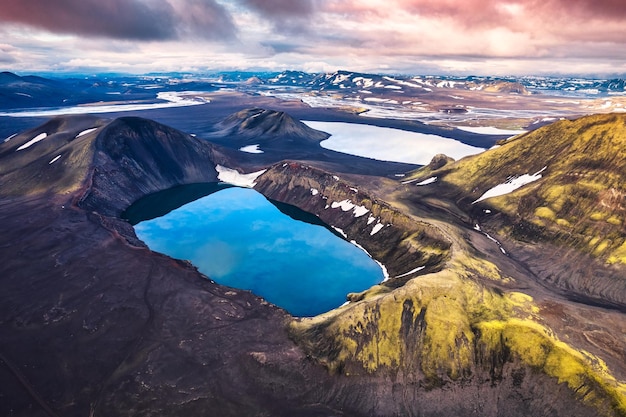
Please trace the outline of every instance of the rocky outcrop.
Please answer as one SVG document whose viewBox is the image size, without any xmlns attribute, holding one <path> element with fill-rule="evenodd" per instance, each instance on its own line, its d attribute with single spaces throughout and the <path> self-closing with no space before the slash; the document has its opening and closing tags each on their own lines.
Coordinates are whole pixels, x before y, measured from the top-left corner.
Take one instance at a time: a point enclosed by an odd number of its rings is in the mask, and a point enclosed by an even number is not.
<svg viewBox="0 0 626 417">
<path fill-rule="evenodd" d="M 258 108 L 253 108 L 240 111 L 226 118 L 216 126 L 216 132 L 211 136 L 227 137 L 229 141 L 239 146 L 249 145 L 251 139 L 260 140 L 265 145 L 281 141 L 283 146 L 287 143 L 291 145 L 302 146 L 316 145 L 321 141 L 327 139 L 329 135 L 311 128 L 287 114 L 282 112 Z"/>
<path fill-rule="evenodd" d="M 214 161 L 224 159 L 210 142 L 199 140 L 187 134 L 146 119 L 128 117 L 118 119 L 108 124 L 100 130 L 94 140 L 94 150 L 93 163 L 84 195 L 80 199 L 80 206 L 106 215 L 117 216 L 133 202 L 145 195 L 181 184 L 218 181 Z"/>
<path fill-rule="evenodd" d="M 501 81 L 488 84 L 484 87 L 484 92 L 498 93 L 515 94 L 526 95 L 530 95 L 531 93 L 524 85 L 518 82 Z"/>
<path fill-rule="evenodd" d="M 440 268 L 443 261 L 447 257 L 450 243 L 436 227 L 409 217 L 378 198 L 333 174 L 298 162 L 284 162 L 275 165 L 257 179 L 255 189 L 271 199 L 296 206 L 319 217 L 322 221 L 337 230 L 348 240 L 353 241 L 364 248 L 376 260 L 385 266 L 390 278 L 407 278 L 415 276 L 419 271 L 425 272 Z"/>
</svg>

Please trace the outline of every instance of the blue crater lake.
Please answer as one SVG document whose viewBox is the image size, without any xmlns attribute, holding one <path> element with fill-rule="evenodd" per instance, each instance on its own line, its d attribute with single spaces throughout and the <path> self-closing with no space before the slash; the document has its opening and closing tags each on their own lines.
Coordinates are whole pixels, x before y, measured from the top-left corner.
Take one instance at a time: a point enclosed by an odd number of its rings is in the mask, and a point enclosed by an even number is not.
<svg viewBox="0 0 626 417">
<path fill-rule="evenodd" d="M 233 188 L 220 189 L 214 184 L 178 187 L 176 195 L 190 193 L 197 197 L 199 186 L 210 194 L 153 219 L 137 222 L 141 217 L 126 216 L 135 226 L 136 234 L 153 250 L 176 258 L 189 260 L 203 273 L 220 284 L 251 291 L 297 316 L 313 316 L 336 308 L 345 302 L 347 293 L 361 291 L 384 280 L 381 267 L 362 250 L 341 238 L 322 225 L 294 219 L 320 220 L 292 206 L 273 204 L 253 189 Z M 150 198 L 144 204 L 143 210 L 153 211 L 164 200 L 167 207 L 170 198 Z M 156 216 L 148 213 L 147 218 Z"/>
</svg>

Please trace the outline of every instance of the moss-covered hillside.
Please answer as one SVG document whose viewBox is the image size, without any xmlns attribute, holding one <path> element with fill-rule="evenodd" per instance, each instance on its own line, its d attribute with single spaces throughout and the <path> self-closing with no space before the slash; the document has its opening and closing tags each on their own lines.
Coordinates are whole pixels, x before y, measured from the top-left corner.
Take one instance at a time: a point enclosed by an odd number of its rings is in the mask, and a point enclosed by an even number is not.
<svg viewBox="0 0 626 417">
<path fill-rule="evenodd" d="M 413 278 L 399 288 L 376 286 L 360 295 L 358 301 L 316 318 L 295 320 L 291 326 L 292 335 L 310 354 L 334 372 L 346 376 L 385 376 L 428 390 L 472 385 L 498 387 L 515 392 L 526 390 L 532 375 L 547 376 L 582 403 L 593 408 L 600 415 L 626 415 L 626 385 L 613 377 L 604 361 L 584 348 L 583 344 L 558 334 L 544 315 L 545 301 L 538 302 L 526 292 L 523 282 L 535 283 L 532 262 L 525 263 L 510 277 L 506 262 L 517 262 L 518 253 L 496 252 L 501 258 L 488 256 L 476 248 L 467 232 L 448 223 L 445 229 L 452 244 L 450 255 L 439 271 Z M 602 290 L 620 288 L 614 282 L 623 282 L 622 263 L 626 264 L 626 216 L 624 197 L 626 191 L 626 115 L 602 115 L 582 118 L 574 121 L 565 120 L 504 142 L 498 148 L 455 162 L 441 160 L 409 175 L 397 195 L 407 205 L 420 204 L 425 213 L 442 213 L 432 207 L 457 215 L 457 220 L 470 219 L 493 228 L 507 243 L 522 242 L 536 252 L 550 252 L 555 247 L 565 247 L 573 253 L 593 259 L 613 271 L 608 275 L 594 275 L 560 253 L 545 274 L 562 269 L 567 276 L 572 270 L 579 276 L 561 285 L 573 294 L 589 295 L 598 300 L 620 302 L 622 294 L 607 296 Z M 521 177 L 530 181 L 515 190 L 499 196 L 481 199 L 486 192 L 500 184 L 515 183 Z M 475 233 L 484 237 L 478 226 Z M 536 294 L 546 295 L 543 289 Z"/>
<path fill-rule="evenodd" d="M 361 300 L 315 318 L 298 319 L 291 324 L 292 335 L 309 355 L 327 366 L 330 371 L 350 378 L 387 376 L 405 385 L 418 387 L 426 392 L 436 389 L 450 390 L 456 387 L 472 386 L 487 390 L 497 387 L 503 392 L 525 392 L 535 377 L 540 375 L 568 388 L 571 396 L 601 415 L 612 416 L 626 416 L 626 384 L 615 379 L 601 358 L 561 340 L 543 321 L 539 309 L 533 298 L 520 291 L 501 291 L 479 282 L 486 278 L 495 282 L 508 280 L 495 265 L 483 260 L 464 256 L 462 248 L 457 248 L 458 256 L 452 259 L 444 270 L 412 279 L 399 289 L 377 286 L 366 292 Z"/>
<path fill-rule="evenodd" d="M 532 132 L 502 142 L 499 147 L 445 166 L 439 170 L 415 171 L 413 178 L 435 175 L 441 182 L 453 186 L 461 207 L 477 215 L 485 210 L 506 215 L 506 221 L 502 221 L 500 232 L 522 238 L 545 238 L 586 252 L 609 264 L 626 263 L 626 114 L 611 114 L 584 117 L 573 121 L 563 120 Z M 541 177 L 509 194 L 488 198 L 474 204 L 487 190 L 523 175 Z"/>
</svg>

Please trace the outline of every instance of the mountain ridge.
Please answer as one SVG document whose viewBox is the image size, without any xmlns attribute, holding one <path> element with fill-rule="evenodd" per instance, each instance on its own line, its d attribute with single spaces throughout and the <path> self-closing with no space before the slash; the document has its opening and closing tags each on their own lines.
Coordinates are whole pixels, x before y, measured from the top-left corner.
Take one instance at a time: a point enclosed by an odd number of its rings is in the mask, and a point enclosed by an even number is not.
<svg viewBox="0 0 626 417">
<path fill-rule="evenodd" d="M 279 141 L 290 142 L 295 146 L 316 144 L 328 138 L 328 134 L 312 129 L 300 121 L 293 118 L 285 112 L 256 108 L 251 108 L 240 111 L 229 116 L 216 125 L 215 136 L 227 136 L 238 146 L 250 145 L 254 140 L 265 145 Z"/>
<path fill-rule="evenodd" d="M 532 252 L 537 259 L 547 258 L 547 254 L 534 253 L 532 242 L 553 245 L 555 249 L 546 253 L 568 253 L 571 269 L 564 264 L 562 272 L 549 267 L 547 259 L 539 272 L 552 285 L 572 289 L 615 303 L 622 308 L 626 307 L 626 279 L 624 279 L 626 238 L 626 212 L 623 202 L 626 191 L 623 187 L 626 179 L 626 114 L 610 114 L 583 117 L 575 120 L 564 120 L 503 142 L 501 146 L 476 156 L 466 158 L 436 170 L 426 169 L 416 171 L 410 178 L 416 182 L 431 177 L 437 177 L 437 183 L 429 187 L 446 193 L 482 227 L 501 239 L 519 247 L 531 264 Z M 526 185 L 505 194 L 478 201 L 485 192 L 514 181 L 525 175 L 532 180 Z M 592 283 L 585 279 L 586 274 L 599 275 Z M 416 187 L 416 193 L 429 192 L 427 187 Z M 586 273 L 574 273 L 573 265 Z"/>
</svg>

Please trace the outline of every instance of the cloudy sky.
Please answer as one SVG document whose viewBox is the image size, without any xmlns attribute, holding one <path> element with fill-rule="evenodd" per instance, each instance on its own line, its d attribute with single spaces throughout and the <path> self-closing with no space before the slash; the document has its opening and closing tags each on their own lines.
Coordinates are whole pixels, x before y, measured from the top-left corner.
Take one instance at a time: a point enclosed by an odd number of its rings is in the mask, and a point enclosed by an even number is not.
<svg viewBox="0 0 626 417">
<path fill-rule="evenodd" d="M 420 74 L 448 74 L 525 75 L 561 74 L 625 76 L 626 72 L 626 0 L 53 0 L 2 0 L 0 7 L 0 69 L 24 73 L 53 71 L 90 72 L 110 71 L 134 73 L 180 71 L 242 70 L 247 69 L 326 71 L 345 69 L 356 71 Z"/>
</svg>

